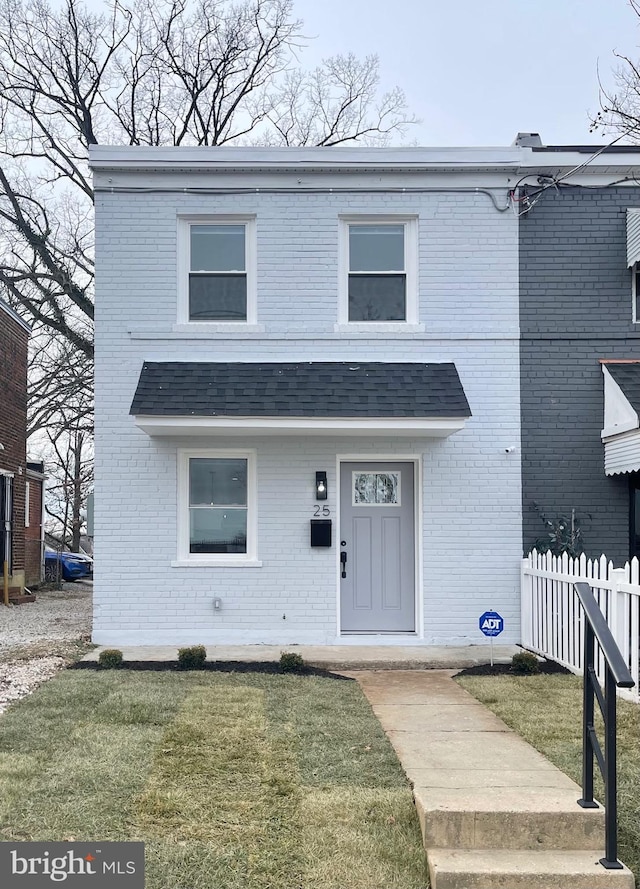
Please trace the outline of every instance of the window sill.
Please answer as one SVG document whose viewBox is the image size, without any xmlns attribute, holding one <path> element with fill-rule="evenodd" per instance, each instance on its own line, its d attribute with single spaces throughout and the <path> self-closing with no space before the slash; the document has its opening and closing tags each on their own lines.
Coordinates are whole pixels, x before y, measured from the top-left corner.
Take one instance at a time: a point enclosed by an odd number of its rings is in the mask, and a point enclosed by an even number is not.
<svg viewBox="0 0 640 889">
<path fill-rule="evenodd" d="M 341 333 L 358 334 L 369 333 L 419 333 L 425 331 L 425 325 L 420 323 L 400 322 L 351 322 L 347 323 L 338 323 L 334 325 L 334 333 Z"/>
<path fill-rule="evenodd" d="M 187 334 L 191 335 L 203 334 L 207 335 L 212 333 L 221 332 L 238 332 L 242 333 L 251 332 L 264 332 L 264 325 L 240 321 L 216 322 L 203 322 L 185 322 L 172 325 L 172 333 Z"/>
<path fill-rule="evenodd" d="M 170 566 L 176 568 L 213 567 L 262 568 L 262 561 L 255 559 L 236 560 L 228 559 L 211 560 L 195 559 L 179 559 L 171 561 Z"/>
</svg>

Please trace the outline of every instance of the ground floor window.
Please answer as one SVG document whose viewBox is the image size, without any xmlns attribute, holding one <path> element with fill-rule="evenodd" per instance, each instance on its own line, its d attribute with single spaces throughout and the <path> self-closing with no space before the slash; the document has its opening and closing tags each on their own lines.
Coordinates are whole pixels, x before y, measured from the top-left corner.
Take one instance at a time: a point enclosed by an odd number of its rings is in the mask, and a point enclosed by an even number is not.
<svg viewBox="0 0 640 889">
<path fill-rule="evenodd" d="M 179 557 L 187 560 L 216 562 L 221 559 L 245 560 L 255 554 L 255 484 L 254 455 L 250 453 L 208 451 L 186 452 L 180 453 L 179 494 Z"/>
</svg>

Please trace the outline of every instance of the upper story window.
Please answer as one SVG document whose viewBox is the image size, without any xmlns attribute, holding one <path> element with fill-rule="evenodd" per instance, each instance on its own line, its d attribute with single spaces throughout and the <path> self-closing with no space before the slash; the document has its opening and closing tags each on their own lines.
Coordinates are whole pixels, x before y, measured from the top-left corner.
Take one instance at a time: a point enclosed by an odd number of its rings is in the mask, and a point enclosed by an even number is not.
<svg viewBox="0 0 640 889">
<path fill-rule="evenodd" d="M 418 323 L 417 266 L 417 219 L 396 217 L 341 218 L 341 290 L 339 323 L 381 324 Z"/>
<path fill-rule="evenodd" d="M 632 279 L 632 323 L 640 323 L 640 263 L 636 263 L 631 267 Z"/>
<path fill-rule="evenodd" d="M 244 217 L 196 217 L 179 220 L 179 322 L 255 323 L 256 317 L 255 219 Z"/>
</svg>

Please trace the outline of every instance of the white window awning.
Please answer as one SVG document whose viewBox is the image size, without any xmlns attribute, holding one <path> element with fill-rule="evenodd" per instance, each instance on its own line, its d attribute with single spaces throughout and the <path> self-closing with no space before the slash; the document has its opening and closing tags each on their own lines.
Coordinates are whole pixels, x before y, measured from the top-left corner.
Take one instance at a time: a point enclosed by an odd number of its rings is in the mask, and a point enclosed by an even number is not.
<svg viewBox="0 0 640 889">
<path fill-rule="evenodd" d="M 627 264 L 629 268 L 640 261 L 640 208 L 627 208 Z"/>
<path fill-rule="evenodd" d="M 130 412 L 137 426 L 148 434 L 156 436 L 186 436 L 219 434 L 408 436 L 447 437 L 462 428 L 472 414 L 454 363 L 355 362 L 144 362 Z"/>
<path fill-rule="evenodd" d="M 640 471 L 640 429 L 630 432 L 615 436 L 605 442 L 605 475 L 613 475 Z"/>
<path fill-rule="evenodd" d="M 604 426 L 601 433 L 605 452 L 605 475 L 612 475 L 640 471 L 640 419 L 636 407 L 640 390 L 640 362 L 608 362 L 602 364 L 604 383 Z"/>
</svg>

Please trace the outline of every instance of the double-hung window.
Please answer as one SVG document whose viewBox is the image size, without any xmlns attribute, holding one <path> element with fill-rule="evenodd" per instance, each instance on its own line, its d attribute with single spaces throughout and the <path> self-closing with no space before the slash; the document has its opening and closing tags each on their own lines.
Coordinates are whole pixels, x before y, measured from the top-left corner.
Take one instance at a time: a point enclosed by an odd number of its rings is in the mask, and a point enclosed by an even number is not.
<svg viewBox="0 0 640 889">
<path fill-rule="evenodd" d="M 255 558 L 255 472 L 253 452 L 190 451 L 180 453 L 179 484 L 178 556 L 180 561 L 189 563 L 244 562 Z"/>
<path fill-rule="evenodd" d="M 385 217 L 369 218 L 345 218 L 341 220 L 342 261 L 340 323 L 418 323 L 417 291 L 417 219 Z"/>
<path fill-rule="evenodd" d="M 238 217 L 205 217 L 180 220 L 179 242 L 180 260 L 180 299 L 179 322 L 256 322 L 255 291 L 255 219 Z"/>
</svg>

